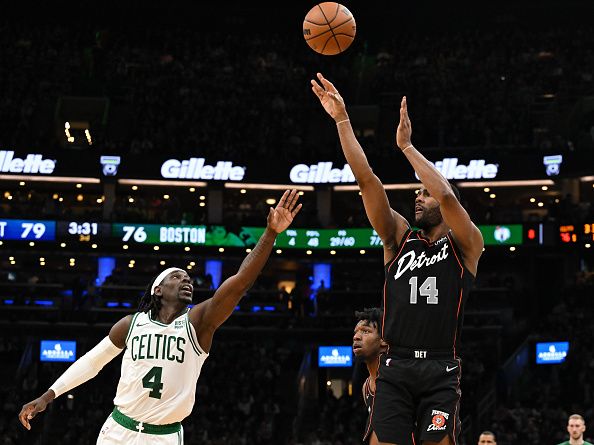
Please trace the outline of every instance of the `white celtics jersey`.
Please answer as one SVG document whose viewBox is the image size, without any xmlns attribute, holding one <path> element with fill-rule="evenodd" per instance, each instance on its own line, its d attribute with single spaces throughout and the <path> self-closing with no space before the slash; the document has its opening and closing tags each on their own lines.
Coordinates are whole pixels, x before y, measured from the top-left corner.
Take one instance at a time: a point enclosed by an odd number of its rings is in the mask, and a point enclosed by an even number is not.
<svg viewBox="0 0 594 445">
<path fill-rule="evenodd" d="M 191 413 L 194 404 L 196 385 L 202 366 L 208 356 L 198 344 L 195 329 L 190 323 L 187 311 L 168 325 L 152 320 L 148 313 L 137 313 L 133 316 L 132 323 L 126 338 L 126 349 L 122 360 L 121 375 L 118 385 L 114 404 L 122 413 L 137 421 L 159 425 L 180 422 Z"/>
</svg>

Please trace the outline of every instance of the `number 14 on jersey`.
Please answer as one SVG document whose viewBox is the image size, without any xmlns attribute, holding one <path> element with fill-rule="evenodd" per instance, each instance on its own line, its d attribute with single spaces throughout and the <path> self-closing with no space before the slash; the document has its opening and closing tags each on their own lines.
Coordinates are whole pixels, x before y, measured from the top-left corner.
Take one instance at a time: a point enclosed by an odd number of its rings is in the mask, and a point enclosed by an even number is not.
<svg viewBox="0 0 594 445">
<path fill-rule="evenodd" d="M 417 304 L 417 295 L 419 294 L 422 296 L 427 297 L 427 304 L 438 304 L 438 295 L 439 293 L 436 284 L 436 277 L 432 276 L 428 277 L 419 288 L 418 285 L 418 277 L 414 276 L 410 278 L 409 283 L 411 285 L 410 294 L 410 304 Z"/>
</svg>

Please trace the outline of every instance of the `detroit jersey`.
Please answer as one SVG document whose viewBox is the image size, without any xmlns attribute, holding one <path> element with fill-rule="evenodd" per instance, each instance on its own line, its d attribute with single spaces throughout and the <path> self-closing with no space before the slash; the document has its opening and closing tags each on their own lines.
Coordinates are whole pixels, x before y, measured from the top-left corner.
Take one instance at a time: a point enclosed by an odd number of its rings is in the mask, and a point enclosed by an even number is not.
<svg viewBox="0 0 594 445">
<path fill-rule="evenodd" d="M 371 377 L 368 377 L 365 382 L 363 388 L 364 398 L 364 402 L 368 413 L 363 440 L 366 444 L 371 436 L 372 428 L 371 422 L 372 418 L 371 414 L 374 400 L 375 394 L 371 389 L 370 382 Z"/>
<path fill-rule="evenodd" d="M 122 361 L 121 374 L 113 404 L 124 414 L 137 421 L 159 425 L 180 422 L 191 413 L 194 404 L 196 384 L 203 364 L 208 356 L 202 349 L 198 343 L 195 330 L 190 322 L 187 311 L 167 325 L 151 319 L 149 313 L 135 313 L 126 340 L 126 348 Z"/>
<path fill-rule="evenodd" d="M 454 242 L 451 232 L 432 243 L 420 235 L 420 231 L 413 231 L 409 229 L 404 236 L 396 257 L 385 266 L 386 276 L 384 290 L 384 319 L 382 336 L 390 346 L 419 350 L 453 351 L 454 357 L 459 346 L 464 306 L 474 278 L 463 264 L 461 254 Z"/>
</svg>

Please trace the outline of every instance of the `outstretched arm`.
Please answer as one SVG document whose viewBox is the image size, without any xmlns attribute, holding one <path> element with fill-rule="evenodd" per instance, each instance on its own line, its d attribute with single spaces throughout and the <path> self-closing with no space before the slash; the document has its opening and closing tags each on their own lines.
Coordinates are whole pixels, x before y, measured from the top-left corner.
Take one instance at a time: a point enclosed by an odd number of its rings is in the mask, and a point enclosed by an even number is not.
<svg viewBox="0 0 594 445">
<path fill-rule="evenodd" d="M 286 190 L 275 209 L 271 208 L 268 216 L 266 229 L 253 250 L 249 253 L 242 263 L 237 273 L 225 280 L 217 290 L 213 297 L 192 308 L 189 314 L 190 319 L 196 330 L 199 343 L 203 349 L 210 350 L 213 335 L 216 329 L 230 316 L 245 293 L 253 284 L 266 263 L 272 250 L 277 235 L 287 229 L 301 208 L 301 204 L 297 205 L 298 195 L 297 190 Z"/>
<path fill-rule="evenodd" d="M 34 418 L 37 414 L 45 410 L 47 406 L 58 396 L 80 385 L 96 376 L 101 369 L 121 352 L 125 346 L 126 337 L 131 321 L 131 316 L 127 316 L 116 323 L 111 329 L 108 337 L 104 338 L 101 342 L 71 365 L 42 396 L 24 405 L 19 414 L 19 419 L 23 426 L 29 430 L 31 429 L 30 420 Z"/>
<path fill-rule="evenodd" d="M 409 161 L 423 184 L 432 196 L 439 202 L 442 215 L 446 224 L 452 231 L 456 241 L 462 251 L 463 259 L 467 268 L 475 275 L 478 263 L 484 244 L 481 233 L 454 194 L 448 181 L 412 144 L 411 140 L 412 130 L 411 122 L 408 114 L 406 97 L 402 98 L 400 112 L 400 120 L 397 130 L 397 144 Z"/>
<path fill-rule="evenodd" d="M 372 170 L 368 162 L 367 158 L 352 129 L 344 101 L 333 84 L 318 73 L 318 78 L 321 84 L 312 79 L 312 91 L 316 94 L 325 110 L 336 121 L 339 137 L 344 155 L 353 172 L 359 186 L 367 216 L 371 224 L 381 238 L 384 245 L 385 262 L 393 257 L 393 251 L 409 226 L 405 218 L 391 208 L 383 185 L 379 179 Z"/>
</svg>

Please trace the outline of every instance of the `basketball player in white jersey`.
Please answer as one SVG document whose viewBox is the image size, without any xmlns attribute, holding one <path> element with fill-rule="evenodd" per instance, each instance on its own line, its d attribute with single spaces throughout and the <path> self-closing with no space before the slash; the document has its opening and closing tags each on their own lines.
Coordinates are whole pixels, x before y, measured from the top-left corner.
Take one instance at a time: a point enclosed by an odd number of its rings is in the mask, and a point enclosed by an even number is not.
<svg viewBox="0 0 594 445">
<path fill-rule="evenodd" d="M 269 212 L 266 229 L 255 247 L 244 260 L 237 273 L 224 281 L 211 298 L 189 309 L 188 305 L 192 303 L 193 290 L 190 278 L 183 269 L 169 268 L 160 273 L 149 286 L 139 305 L 139 311 L 118 321 L 100 343 L 76 361 L 42 396 L 22 406 L 19 418 L 24 427 L 31 430 L 30 420 L 56 398 L 96 376 L 105 365 L 123 351 L 121 374 L 114 402 L 115 408 L 102 427 L 97 441 L 97 445 L 132 444 L 171 445 L 183 444 L 183 432 L 181 421 L 191 413 L 194 404 L 196 383 L 211 346 L 214 332 L 231 314 L 242 297 L 255 281 L 268 259 L 277 235 L 287 229 L 303 205 L 297 205 L 298 195 L 296 190 L 287 190 L 276 207 Z"/>
</svg>

